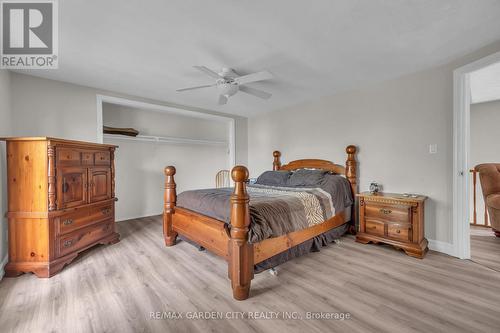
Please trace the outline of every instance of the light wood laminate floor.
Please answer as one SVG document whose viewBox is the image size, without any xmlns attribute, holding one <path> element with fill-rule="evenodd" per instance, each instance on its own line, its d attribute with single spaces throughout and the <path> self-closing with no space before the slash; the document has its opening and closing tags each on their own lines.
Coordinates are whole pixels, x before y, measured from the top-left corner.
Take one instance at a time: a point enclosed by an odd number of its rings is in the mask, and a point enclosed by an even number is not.
<svg viewBox="0 0 500 333">
<path fill-rule="evenodd" d="M 491 228 L 488 228 L 476 226 L 471 226 L 471 260 L 475 262 L 500 272 L 500 238 L 495 236 Z"/>
<path fill-rule="evenodd" d="M 422 260 L 409 257 L 387 246 L 357 244 L 352 236 L 344 237 L 340 244 L 333 244 L 318 253 L 312 253 L 281 265 L 277 277 L 266 272 L 256 275 L 252 282 L 251 297 L 245 301 L 233 301 L 225 262 L 184 242 L 170 248 L 163 246 L 161 217 L 151 217 L 117 223 L 123 241 L 111 246 L 100 246 L 86 252 L 52 279 L 38 279 L 29 273 L 17 278 L 4 278 L 0 283 L 0 332 L 7 332 L 276 332 L 411 332 L 498 332 L 500 325 L 500 272 L 473 262 L 456 259 L 432 251 Z M 344 321 L 325 320 L 247 319 L 189 320 L 184 316 L 197 311 L 242 312 L 287 312 L 291 315 L 305 317 L 307 312 L 349 312 L 352 318 Z M 184 319 L 151 319 L 151 312 L 165 312 L 169 311 L 182 312 Z"/>
</svg>

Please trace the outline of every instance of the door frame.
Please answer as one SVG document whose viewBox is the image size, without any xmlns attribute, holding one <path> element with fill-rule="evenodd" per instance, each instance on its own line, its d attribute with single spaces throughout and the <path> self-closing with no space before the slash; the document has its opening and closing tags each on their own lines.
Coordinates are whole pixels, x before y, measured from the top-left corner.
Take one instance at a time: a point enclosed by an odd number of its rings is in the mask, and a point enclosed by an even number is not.
<svg viewBox="0 0 500 333">
<path fill-rule="evenodd" d="M 97 110 L 97 142 L 102 144 L 104 140 L 103 131 L 103 103 L 115 104 L 134 108 L 173 114 L 202 119 L 208 119 L 226 123 L 228 127 L 228 169 L 230 170 L 236 165 L 236 147 L 235 118 L 229 116 L 225 116 L 217 114 L 209 113 L 214 111 L 205 110 L 206 112 L 192 110 L 178 106 L 169 106 L 144 102 L 125 98 L 96 94 Z"/>
<path fill-rule="evenodd" d="M 455 256 L 462 259 L 470 259 L 470 225 L 469 206 L 470 176 L 468 170 L 469 166 L 470 144 L 470 104 L 471 100 L 470 85 L 470 73 L 496 63 L 500 62 L 500 52 L 498 52 L 463 66 L 454 70 L 453 75 L 453 186 L 453 251 Z"/>
</svg>

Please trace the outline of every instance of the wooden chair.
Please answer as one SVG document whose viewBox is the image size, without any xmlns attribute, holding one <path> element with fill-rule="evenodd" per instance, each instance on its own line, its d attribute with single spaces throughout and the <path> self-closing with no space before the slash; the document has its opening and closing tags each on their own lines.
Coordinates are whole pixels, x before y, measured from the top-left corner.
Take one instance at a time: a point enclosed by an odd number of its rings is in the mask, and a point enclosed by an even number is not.
<svg viewBox="0 0 500 333">
<path fill-rule="evenodd" d="M 230 187 L 230 174 L 229 170 L 220 170 L 216 175 L 215 181 L 216 185 L 216 188 L 229 187 Z"/>
</svg>

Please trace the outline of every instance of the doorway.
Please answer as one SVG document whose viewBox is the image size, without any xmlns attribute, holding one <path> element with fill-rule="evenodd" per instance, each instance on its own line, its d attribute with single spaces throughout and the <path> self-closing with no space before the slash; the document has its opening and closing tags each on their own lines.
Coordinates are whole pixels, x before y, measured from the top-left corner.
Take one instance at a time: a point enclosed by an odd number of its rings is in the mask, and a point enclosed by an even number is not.
<svg viewBox="0 0 500 333">
<path fill-rule="evenodd" d="M 470 209 L 471 205 L 473 177 L 474 173 L 470 171 L 470 167 L 473 162 L 471 158 L 471 103 L 473 102 L 471 92 L 471 78 L 477 72 L 500 63 L 500 52 L 494 54 L 457 69 L 454 72 L 454 121 L 453 125 L 454 129 L 453 174 L 453 237 L 454 255 L 462 259 L 471 259 L 471 231 L 470 222 L 474 220 Z"/>
</svg>

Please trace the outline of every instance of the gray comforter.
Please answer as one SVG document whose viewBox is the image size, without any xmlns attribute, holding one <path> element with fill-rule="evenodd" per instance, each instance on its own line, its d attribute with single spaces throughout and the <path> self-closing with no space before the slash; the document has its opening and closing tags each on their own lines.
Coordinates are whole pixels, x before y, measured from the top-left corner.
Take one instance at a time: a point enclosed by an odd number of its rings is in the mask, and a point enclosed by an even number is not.
<svg viewBox="0 0 500 333">
<path fill-rule="evenodd" d="M 323 222 L 351 206 L 353 202 L 349 183 L 345 178 L 334 175 L 326 175 L 322 181 L 315 187 L 293 187 L 257 185 L 248 185 L 247 189 L 250 197 L 250 211 L 251 221 L 249 235 L 249 242 L 255 243 L 271 237 L 277 237 L 295 231 L 301 230 Z M 231 188 L 207 189 L 187 191 L 178 194 L 177 205 L 230 224 L 230 196 L 233 191 L 232 187 Z"/>
</svg>

